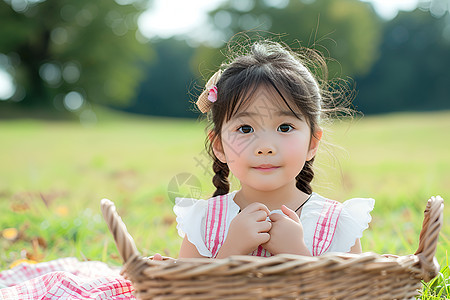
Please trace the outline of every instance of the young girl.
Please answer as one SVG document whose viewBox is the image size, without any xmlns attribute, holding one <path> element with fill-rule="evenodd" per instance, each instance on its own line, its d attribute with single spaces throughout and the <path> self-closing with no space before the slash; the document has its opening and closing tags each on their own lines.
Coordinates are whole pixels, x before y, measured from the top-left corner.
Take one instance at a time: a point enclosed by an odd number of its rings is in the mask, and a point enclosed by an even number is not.
<svg viewBox="0 0 450 300">
<path fill-rule="evenodd" d="M 373 199 L 351 199 L 342 204 L 325 198 L 313 192 L 310 183 L 313 178 L 313 163 L 322 135 L 321 123 L 330 110 L 326 108 L 326 92 L 322 92 L 317 81 L 295 53 L 277 43 L 262 40 L 253 44 L 249 53 L 235 58 L 233 62 L 217 71 L 207 83 L 206 88 L 197 101 L 198 108 L 212 119 L 212 128 L 208 134 L 209 152 L 213 159 L 213 183 L 216 188 L 212 198 L 205 200 L 177 197 L 174 209 L 177 219 L 179 234 L 184 238 L 178 257 L 200 257 L 223 258 L 233 255 L 246 255 L 269 256 L 284 253 L 317 256 L 329 252 L 361 252 L 360 238 L 371 220 L 370 212 L 375 204 Z M 230 172 L 240 181 L 240 190 L 230 192 L 229 176 Z"/>
</svg>

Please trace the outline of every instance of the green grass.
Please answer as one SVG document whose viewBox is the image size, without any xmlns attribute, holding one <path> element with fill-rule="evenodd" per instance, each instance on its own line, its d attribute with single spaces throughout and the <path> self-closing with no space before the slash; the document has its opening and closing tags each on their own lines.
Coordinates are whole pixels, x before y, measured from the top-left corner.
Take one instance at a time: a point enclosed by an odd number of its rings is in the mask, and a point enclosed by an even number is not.
<svg viewBox="0 0 450 300">
<path fill-rule="evenodd" d="M 449 299 L 450 295 L 450 272 L 449 265 L 447 260 L 445 266 L 441 270 L 437 276 L 429 282 L 423 284 L 423 289 L 421 295 L 422 299 L 428 299 L 432 300 L 437 299 Z"/>
<path fill-rule="evenodd" d="M 206 199 L 213 191 L 209 170 L 201 166 L 209 164 L 204 152 L 204 124 L 190 120 L 135 117 L 107 112 L 100 112 L 97 126 L 85 127 L 74 121 L 46 121 L 29 119 L 0 121 L 0 269 L 5 269 L 18 259 L 24 257 L 45 261 L 61 257 L 74 256 L 80 259 L 101 260 L 113 265 L 121 263 L 111 236 L 100 214 L 99 202 L 103 197 L 113 200 L 143 256 L 157 252 L 176 257 L 181 241 L 177 234 L 175 220 L 167 191 L 170 180 L 178 174 L 188 172 L 198 177 L 202 184 L 202 194 Z M 450 112 L 418 114 L 414 113 L 386 115 L 356 119 L 351 122 L 338 122 L 326 128 L 325 139 L 336 147 L 324 144 L 316 162 L 315 190 L 325 196 L 341 201 L 353 197 L 372 197 L 376 199 L 371 226 L 364 234 L 362 241 L 364 251 L 405 255 L 416 251 L 426 201 L 430 196 L 439 194 L 445 199 L 450 199 Z M 442 280 L 425 287 L 424 298 L 433 299 L 432 293 L 448 292 L 448 266 L 446 249 L 450 249 L 450 227 L 444 225 L 441 231 L 436 257 L 443 268 L 441 274 Z M 6 227 L 18 230 L 18 236 L 12 240 L 5 239 Z M 450 204 L 445 207 L 444 224 L 450 224 Z"/>
</svg>

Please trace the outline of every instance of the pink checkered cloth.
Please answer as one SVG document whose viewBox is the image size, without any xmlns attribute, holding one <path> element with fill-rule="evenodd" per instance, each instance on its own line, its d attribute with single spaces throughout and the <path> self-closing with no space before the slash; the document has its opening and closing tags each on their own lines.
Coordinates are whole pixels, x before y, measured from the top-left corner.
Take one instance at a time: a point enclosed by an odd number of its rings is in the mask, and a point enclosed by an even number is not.
<svg viewBox="0 0 450 300">
<path fill-rule="evenodd" d="M 46 299 L 136 299 L 132 294 L 133 290 L 131 282 L 121 277 L 119 268 L 112 268 L 104 263 L 96 261 L 81 262 L 74 258 L 63 258 L 55 260 L 36 264 L 30 264 L 24 263 L 13 268 L 13 269 L 0 272 L 0 287 L 5 287 L 0 289 L 0 299 L 24 299 Z"/>
</svg>

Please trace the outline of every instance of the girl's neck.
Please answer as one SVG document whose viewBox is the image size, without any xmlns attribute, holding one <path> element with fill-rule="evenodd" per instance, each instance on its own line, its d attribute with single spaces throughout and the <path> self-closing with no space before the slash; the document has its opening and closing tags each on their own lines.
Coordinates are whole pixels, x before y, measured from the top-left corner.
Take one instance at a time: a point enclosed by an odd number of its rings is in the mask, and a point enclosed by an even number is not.
<svg viewBox="0 0 450 300">
<path fill-rule="evenodd" d="M 252 187 L 244 186 L 239 190 L 234 199 L 235 203 L 242 209 L 243 209 L 248 205 L 252 203 L 257 202 L 261 203 L 267 206 L 269 210 L 281 209 L 281 205 L 285 205 L 290 209 L 294 210 L 302 204 L 310 196 L 305 193 L 301 191 L 296 187 L 295 182 L 292 184 L 288 184 L 278 189 L 274 190 L 267 191 L 259 190 L 252 189 Z"/>
</svg>

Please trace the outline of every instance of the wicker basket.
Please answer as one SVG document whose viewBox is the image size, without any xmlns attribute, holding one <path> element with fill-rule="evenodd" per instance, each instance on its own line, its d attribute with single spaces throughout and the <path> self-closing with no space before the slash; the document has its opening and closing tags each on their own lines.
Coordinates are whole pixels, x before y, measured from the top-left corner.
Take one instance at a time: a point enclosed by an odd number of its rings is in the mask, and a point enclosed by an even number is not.
<svg viewBox="0 0 450 300">
<path fill-rule="evenodd" d="M 294 255 L 278 255 L 266 258 L 250 256 L 234 256 L 224 259 L 199 258 L 156 261 L 140 256 L 134 243 L 111 201 L 104 199 L 101 203 L 102 212 L 112 234 L 124 263 L 122 273 L 132 281 L 137 299 L 281 299 L 412 299 L 421 287 L 421 280 L 429 281 L 438 274 L 439 267 L 434 257 L 439 233 L 443 220 L 443 198 L 433 196 L 427 203 L 418 249 L 414 255 L 395 257 L 386 257 L 374 253 L 352 254 L 328 254 L 318 257 L 310 257 Z"/>
</svg>

